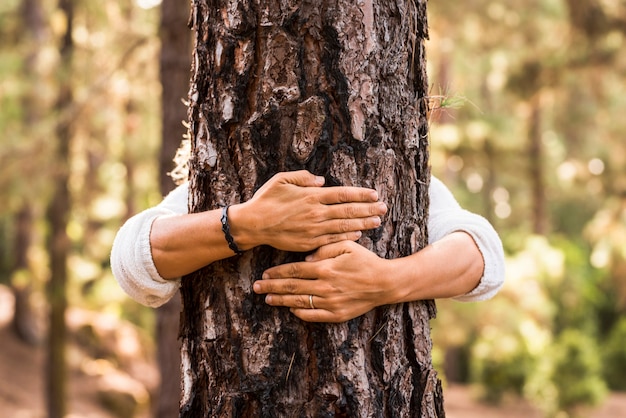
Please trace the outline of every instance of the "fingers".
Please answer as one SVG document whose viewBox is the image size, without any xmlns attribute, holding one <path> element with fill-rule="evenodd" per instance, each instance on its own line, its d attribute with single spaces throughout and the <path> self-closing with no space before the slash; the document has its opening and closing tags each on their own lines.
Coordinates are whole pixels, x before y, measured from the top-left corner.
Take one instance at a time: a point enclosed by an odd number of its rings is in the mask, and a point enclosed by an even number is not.
<svg viewBox="0 0 626 418">
<path fill-rule="evenodd" d="M 270 294 L 266 296 L 265 302 L 270 306 L 283 307 L 289 307 L 291 312 L 296 316 L 301 319 L 308 322 L 341 322 L 350 319 L 350 315 L 346 312 L 340 309 L 333 309 L 332 304 L 327 304 L 325 299 L 317 296 L 313 296 L 314 309 L 310 307 L 309 295 L 282 295 Z"/>
<path fill-rule="evenodd" d="M 321 218 L 315 226 L 315 229 L 308 230 L 318 236 L 327 235 L 334 235 L 325 241 L 321 242 L 318 246 L 338 241 L 343 239 L 350 240 L 355 240 L 359 237 L 346 236 L 345 234 L 357 231 L 367 230 L 376 228 L 380 226 L 382 222 L 381 217 L 385 215 L 388 207 L 382 202 L 375 203 L 357 203 L 334 205 L 325 205 L 323 211 L 318 214 Z"/>
<path fill-rule="evenodd" d="M 323 260 L 333 258 L 346 253 L 350 251 L 352 245 L 359 245 L 351 241 L 347 241 L 343 240 L 345 241 L 341 241 L 322 246 L 313 253 L 307 256 L 306 259 L 307 262 L 314 262 Z"/>
<path fill-rule="evenodd" d="M 378 217 L 370 217 L 372 218 L 352 219 L 340 219 L 328 221 L 316 225 L 308 231 L 311 235 L 307 242 L 308 246 L 308 250 L 313 250 L 322 246 L 343 241 L 357 241 L 362 235 L 362 231 L 378 228 L 381 224 L 381 219 Z"/>
<path fill-rule="evenodd" d="M 376 190 L 359 187 L 335 186 L 337 187 L 327 187 L 320 190 L 320 203 L 329 205 L 342 203 L 355 202 L 374 202 L 378 201 L 378 194 Z"/>
<path fill-rule="evenodd" d="M 326 310 L 320 309 L 310 310 L 312 309 L 298 309 L 292 308 L 291 312 L 300 319 L 309 322 L 323 322 L 330 323 L 343 322 L 345 319 L 338 317 L 332 312 Z"/>
<path fill-rule="evenodd" d="M 265 299 L 266 303 L 271 306 L 280 306 L 293 308 L 300 309 L 307 309 L 309 310 L 314 309 L 310 305 L 309 298 L 309 294 L 288 295 L 272 294 L 268 294 Z M 313 295 L 314 301 L 314 305 L 315 309 L 324 309 L 323 299 Z"/>
<path fill-rule="evenodd" d="M 343 203 L 360 202 L 374 202 L 378 201 L 378 193 L 373 189 L 361 187 L 338 186 L 323 188 L 319 191 L 319 202 L 328 205 Z M 279 182 L 292 184 L 305 187 L 320 187 L 324 185 L 325 181 L 324 177 L 315 175 L 306 170 L 298 170 L 300 171 L 282 172 L 277 174 L 271 179 Z"/>
<path fill-rule="evenodd" d="M 348 218 L 334 218 L 326 221 L 320 224 L 321 231 L 320 232 L 324 234 L 333 234 L 372 229 L 380 226 L 382 221 L 379 216 L 362 216 L 364 217 Z"/>
<path fill-rule="evenodd" d="M 278 181 L 304 187 L 320 187 L 324 185 L 325 181 L 324 177 L 320 176 L 316 176 L 306 170 L 298 170 L 300 171 L 285 172 L 277 174 L 275 177 Z"/>
<path fill-rule="evenodd" d="M 359 187 L 337 186 L 322 189 L 320 195 L 320 203 L 325 204 L 332 204 L 356 202 L 374 202 L 378 201 L 378 193 L 373 189 Z M 325 181 L 324 177 L 314 175 L 306 170 L 298 170 L 300 171 L 283 172 L 275 175 L 275 179 L 281 182 L 292 184 L 305 187 L 320 187 L 324 185 Z"/>
<path fill-rule="evenodd" d="M 384 216 L 387 212 L 387 205 L 383 202 L 371 202 L 367 203 L 361 202 L 327 205 L 326 207 L 330 218 L 341 219 L 348 219 L 361 218 L 375 216 Z"/>
</svg>

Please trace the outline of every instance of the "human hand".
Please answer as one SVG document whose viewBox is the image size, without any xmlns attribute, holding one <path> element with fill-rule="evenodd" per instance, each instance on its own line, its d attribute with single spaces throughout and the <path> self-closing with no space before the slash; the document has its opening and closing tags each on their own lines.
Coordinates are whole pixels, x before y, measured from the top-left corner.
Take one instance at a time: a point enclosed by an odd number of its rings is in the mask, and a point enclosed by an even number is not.
<svg viewBox="0 0 626 418">
<path fill-rule="evenodd" d="M 314 253 L 308 256 L 304 262 L 289 263 L 273 267 L 264 272 L 263 279 L 255 282 L 253 286 L 255 293 L 267 294 L 265 300 L 269 305 L 289 307 L 296 316 L 303 320 L 313 322 L 343 322 L 363 314 L 378 306 L 393 302 L 392 283 L 387 279 L 389 271 L 387 261 L 353 241 L 343 241 L 321 247 Z"/>
<path fill-rule="evenodd" d="M 248 202 L 233 206 L 229 210 L 231 232 L 241 250 L 264 244 L 282 250 L 303 252 L 312 250 L 324 245 L 344 240 L 357 240 L 361 235 L 360 231 L 378 227 L 381 223 L 380 217 L 386 213 L 387 207 L 383 202 L 379 202 L 376 190 L 357 187 L 330 187 L 322 188 L 325 179 L 304 170 L 277 174 L 261 187 Z"/>
</svg>

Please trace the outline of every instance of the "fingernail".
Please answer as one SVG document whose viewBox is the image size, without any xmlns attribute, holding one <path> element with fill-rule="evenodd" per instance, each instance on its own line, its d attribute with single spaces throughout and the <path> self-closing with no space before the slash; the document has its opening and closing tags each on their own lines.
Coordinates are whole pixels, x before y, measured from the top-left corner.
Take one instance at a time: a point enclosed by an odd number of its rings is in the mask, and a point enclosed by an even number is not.
<svg viewBox="0 0 626 418">
<path fill-rule="evenodd" d="M 362 236 L 362 232 L 360 231 L 356 231 L 357 239 L 358 239 Z"/>
<path fill-rule="evenodd" d="M 373 220 L 374 225 L 376 226 L 380 226 L 382 222 L 380 217 L 375 217 Z"/>
<path fill-rule="evenodd" d="M 269 274 L 264 272 L 265 273 L 263 273 L 261 278 L 264 280 L 268 279 L 270 278 Z"/>
<path fill-rule="evenodd" d="M 322 186 L 325 182 L 325 178 L 321 176 L 316 176 L 315 181 L 316 184 L 320 186 Z"/>
<path fill-rule="evenodd" d="M 257 294 L 260 290 L 260 284 L 259 284 L 255 282 L 254 284 L 253 282 L 253 289 Z"/>
<path fill-rule="evenodd" d="M 379 202 L 379 209 L 382 211 L 386 213 L 387 209 L 387 205 L 383 202 Z"/>
<path fill-rule="evenodd" d="M 305 261 L 310 262 L 308 261 L 312 261 L 313 258 L 312 255 L 308 255 L 305 257 Z"/>
</svg>

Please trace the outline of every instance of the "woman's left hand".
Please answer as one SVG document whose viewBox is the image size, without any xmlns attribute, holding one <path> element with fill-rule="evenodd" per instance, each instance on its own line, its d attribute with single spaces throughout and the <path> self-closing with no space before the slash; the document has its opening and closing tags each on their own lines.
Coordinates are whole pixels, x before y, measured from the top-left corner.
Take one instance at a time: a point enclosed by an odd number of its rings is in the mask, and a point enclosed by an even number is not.
<svg viewBox="0 0 626 418">
<path fill-rule="evenodd" d="M 388 279 L 387 261 L 353 241 L 342 241 L 320 247 L 317 251 L 307 257 L 306 261 L 286 264 L 270 268 L 264 272 L 263 279 L 254 283 L 254 291 L 259 294 L 266 294 L 266 301 L 269 305 L 289 307 L 296 316 L 303 320 L 313 322 L 343 322 L 363 314 L 378 306 L 392 302 L 390 283 Z"/>
</svg>

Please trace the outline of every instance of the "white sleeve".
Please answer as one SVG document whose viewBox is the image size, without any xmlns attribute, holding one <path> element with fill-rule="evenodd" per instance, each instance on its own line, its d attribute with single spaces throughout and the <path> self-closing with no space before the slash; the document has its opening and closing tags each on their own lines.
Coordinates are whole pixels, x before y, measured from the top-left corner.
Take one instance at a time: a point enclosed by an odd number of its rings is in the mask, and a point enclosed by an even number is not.
<svg viewBox="0 0 626 418">
<path fill-rule="evenodd" d="M 153 222 L 158 216 L 187 213 L 188 187 L 186 182 L 174 190 L 158 205 L 137 214 L 127 220 L 117 233 L 111 251 L 111 265 L 112 271 L 121 288 L 131 297 L 139 303 L 152 307 L 157 307 L 167 302 L 179 290 L 180 280 L 165 280 L 159 274 L 153 262 L 150 241 L 150 233 Z"/>
<path fill-rule="evenodd" d="M 429 243 L 432 243 L 455 231 L 463 231 L 469 234 L 475 241 L 483 257 L 485 267 L 483 275 L 477 287 L 467 294 L 456 297 L 455 300 L 466 301 L 479 301 L 488 299 L 494 296 L 504 283 L 505 271 L 505 264 L 502 243 L 497 233 L 489 222 L 484 218 L 462 208 L 448 189 L 442 182 L 433 176 L 429 191 L 430 205 L 428 225 Z"/>
</svg>

